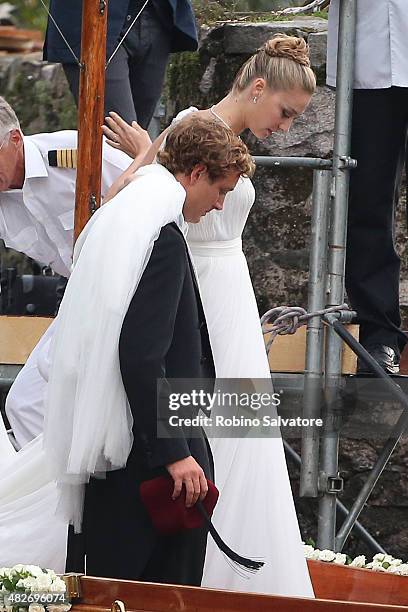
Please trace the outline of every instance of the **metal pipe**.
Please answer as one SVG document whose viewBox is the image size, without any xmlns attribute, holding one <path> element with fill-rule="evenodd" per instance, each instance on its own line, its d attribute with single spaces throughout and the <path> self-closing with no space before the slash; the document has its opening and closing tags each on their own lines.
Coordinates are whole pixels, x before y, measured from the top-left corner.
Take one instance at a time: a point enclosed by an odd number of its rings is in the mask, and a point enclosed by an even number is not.
<svg viewBox="0 0 408 612">
<path fill-rule="evenodd" d="M 394 427 L 375 464 L 369 474 L 365 483 L 358 495 L 346 519 L 339 530 L 336 539 L 336 550 L 341 550 L 351 531 L 367 500 L 391 456 L 402 435 L 406 430 L 408 426 L 408 397 L 402 390 L 384 371 L 367 351 L 358 342 L 336 318 L 331 315 L 328 315 L 324 318 L 329 321 L 335 331 L 348 345 L 356 354 L 363 358 L 373 371 L 384 381 L 391 392 L 402 404 L 405 408 Z"/>
<path fill-rule="evenodd" d="M 314 312 L 323 309 L 326 302 L 327 249 L 330 196 L 331 172 L 324 170 L 314 170 L 313 186 L 311 230 L 312 234 L 310 252 L 308 288 L 308 312 Z M 303 418 L 316 419 L 320 417 L 322 398 L 323 346 L 324 331 L 321 317 L 317 316 L 308 320 L 306 346 L 306 363 L 304 379 L 304 389 L 302 407 Z M 302 444 L 301 451 L 302 461 L 300 475 L 300 497 L 318 497 L 319 432 L 317 426 L 302 428 Z"/>
<path fill-rule="evenodd" d="M 333 158 L 333 202 L 331 214 L 331 231 L 329 247 L 329 262 L 328 271 L 329 291 L 328 306 L 344 303 L 344 280 L 347 216 L 349 173 L 344 167 L 344 160 L 350 153 L 351 120 L 353 85 L 355 42 L 356 0 L 341 0 L 339 15 L 339 33 L 337 71 L 335 134 Z M 338 451 L 339 437 L 336 429 L 328 431 L 336 420 L 336 402 L 341 381 L 341 358 L 342 344 L 340 339 L 333 329 L 329 328 L 326 335 L 325 384 L 325 393 L 327 404 L 326 431 L 321 446 L 321 467 L 319 480 L 322 492 L 322 497 L 319 503 L 318 520 L 318 548 L 335 549 L 336 503 L 336 492 L 328 488 L 329 478 L 338 476 Z"/>
<path fill-rule="evenodd" d="M 361 524 L 357 519 L 352 527 L 356 535 L 363 541 L 364 541 L 374 554 L 379 553 L 387 553 L 381 546 L 365 528 Z M 285 451 L 296 464 L 300 466 L 302 465 L 302 459 L 294 449 L 290 445 L 287 441 L 284 441 L 284 445 Z M 336 506 L 342 516 L 348 517 L 349 511 L 338 498 L 336 501 Z"/>
<path fill-rule="evenodd" d="M 335 313 L 324 314 L 324 320 L 330 324 L 339 336 L 353 351 L 357 356 L 361 358 L 377 377 L 382 379 L 386 384 L 391 393 L 408 409 L 408 397 L 398 384 L 396 384 L 393 380 L 370 354 L 339 321 Z"/>
<path fill-rule="evenodd" d="M 257 165 L 268 167 L 274 166 L 281 167 L 297 167 L 317 169 L 332 169 L 332 160 L 328 159 L 300 157 L 283 157 L 261 156 L 254 156 L 253 159 Z M 342 163 L 344 163 L 343 159 Z"/>
</svg>

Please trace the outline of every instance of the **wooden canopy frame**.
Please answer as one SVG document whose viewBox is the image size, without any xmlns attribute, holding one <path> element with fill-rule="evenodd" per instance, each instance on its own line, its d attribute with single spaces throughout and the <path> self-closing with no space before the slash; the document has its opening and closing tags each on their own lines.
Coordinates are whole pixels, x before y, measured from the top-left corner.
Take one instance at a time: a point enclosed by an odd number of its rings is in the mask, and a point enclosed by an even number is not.
<svg viewBox="0 0 408 612">
<path fill-rule="evenodd" d="M 76 189 L 75 216 L 75 228 L 74 235 L 76 239 L 88 221 L 91 215 L 100 205 L 102 158 L 102 125 L 104 121 L 104 101 L 107 27 L 108 0 L 83 0 L 81 47 L 81 63 L 78 114 L 78 163 Z"/>
</svg>

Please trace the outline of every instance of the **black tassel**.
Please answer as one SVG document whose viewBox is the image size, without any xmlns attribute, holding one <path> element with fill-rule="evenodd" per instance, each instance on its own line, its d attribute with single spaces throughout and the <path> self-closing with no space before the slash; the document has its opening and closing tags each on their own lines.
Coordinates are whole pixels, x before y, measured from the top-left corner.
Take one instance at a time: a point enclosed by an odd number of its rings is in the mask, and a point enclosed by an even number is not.
<svg viewBox="0 0 408 612">
<path fill-rule="evenodd" d="M 196 505 L 205 520 L 210 533 L 219 549 L 235 563 L 245 569 L 252 572 L 256 572 L 264 566 L 264 562 L 251 559 L 241 556 L 235 552 L 223 541 L 211 521 L 201 501 L 197 501 Z"/>
</svg>

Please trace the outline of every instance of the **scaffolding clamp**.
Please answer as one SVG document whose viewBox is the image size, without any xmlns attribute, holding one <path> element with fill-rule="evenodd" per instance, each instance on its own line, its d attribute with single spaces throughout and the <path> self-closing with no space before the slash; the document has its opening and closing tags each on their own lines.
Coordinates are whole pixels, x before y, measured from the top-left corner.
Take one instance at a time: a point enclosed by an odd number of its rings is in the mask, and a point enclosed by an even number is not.
<svg viewBox="0 0 408 612">
<path fill-rule="evenodd" d="M 342 492 L 344 488 L 344 480 L 338 471 L 337 476 L 328 476 L 322 471 L 319 476 L 319 490 L 321 493 L 338 494 Z"/>
<path fill-rule="evenodd" d="M 339 168 L 343 170 L 346 169 L 355 169 L 357 166 L 357 160 L 349 156 L 340 156 L 339 159 Z"/>
<path fill-rule="evenodd" d="M 357 317 L 357 313 L 352 310 L 348 310 L 345 308 L 337 312 L 329 313 L 325 314 L 323 318 L 327 323 L 331 325 L 335 322 L 339 322 L 344 324 L 348 324 L 352 322 Z"/>
</svg>

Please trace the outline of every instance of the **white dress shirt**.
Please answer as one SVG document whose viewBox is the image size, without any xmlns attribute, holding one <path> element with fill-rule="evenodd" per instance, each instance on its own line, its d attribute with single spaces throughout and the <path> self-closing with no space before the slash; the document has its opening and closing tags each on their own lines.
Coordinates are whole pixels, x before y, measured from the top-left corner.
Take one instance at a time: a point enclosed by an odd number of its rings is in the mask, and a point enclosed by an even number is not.
<svg viewBox="0 0 408 612">
<path fill-rule="evenodd" d="M 357 0 L 356 47 L 354 89 L 381 89 L 393 87 L 408 87 L 408 0 Z M 331 0 L 329 14 L 327 60 L 327 85 L 336 86 L 337 38 L 338 32 L 339 0 Z"/>
<path fill-rule="evenodd" d="M 22 189 L 14 189 L 0 193 L 0 236 L 7 246 L 24 253 L 30 257 L 50 267 L 59 274 L 67 278 L 70 273 L 73 241 L 76 170 L 67 168 L 51 167 L 48 161 L 48 151 L 58 149 L 77 149 L 77 131 L 61 131 L 24 137 L 25 177 Z M 103 150 L 102 183 L 101 191 L 103 196 L 114 181 L 131 163 L 130 157 L 104 143 Z"/>
</svg>

